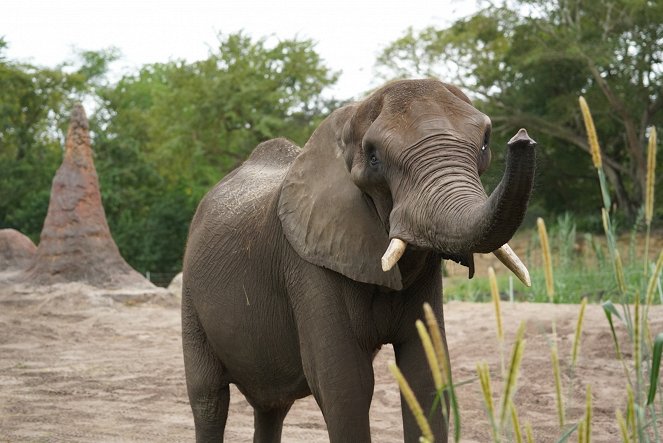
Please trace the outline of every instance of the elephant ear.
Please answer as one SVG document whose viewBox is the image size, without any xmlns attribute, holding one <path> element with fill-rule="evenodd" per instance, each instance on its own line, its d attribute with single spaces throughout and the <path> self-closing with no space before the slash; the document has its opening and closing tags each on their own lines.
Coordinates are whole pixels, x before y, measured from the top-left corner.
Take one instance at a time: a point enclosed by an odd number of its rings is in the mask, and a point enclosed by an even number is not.
<svg viewBox="0 0 663 443">
<path fill-rule="evenodd" d="M 286 238 L 297 253 L 308 262 L 333 270 L 359 282 L 374 284 L 397 290 L 402 289 L 401 275 L 397 265 L 385 273 L 381 267 L 381 258 L 389 243 L 388 232 L 369 200 L 353 182 L 340 146 L 344 127 L 349 124 L 356 107 L 351 105 L 336 111 L 325 120 L 313 134 L 303 150 L 293 162 L 284 180 L 278 206 L 278 212 Z"/>
</svg>

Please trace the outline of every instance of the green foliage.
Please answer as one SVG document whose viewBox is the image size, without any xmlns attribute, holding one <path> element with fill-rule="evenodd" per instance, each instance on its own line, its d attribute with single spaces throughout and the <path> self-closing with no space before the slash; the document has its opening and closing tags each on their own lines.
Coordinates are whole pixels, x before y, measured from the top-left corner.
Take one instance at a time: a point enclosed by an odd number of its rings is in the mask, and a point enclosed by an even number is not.
<svg viewBox="0 0 663 443">
<path fill-rule="evenodd" d="M 137 142 L 149 163 L 153 164 L 169 185 L 185 183 L 194 197 L 199 198 L 226 173 L 241 163 L 259 142 L 283 135 L 302 145 L 326 109 L 320 97 L 321 90 L 335 81 L 336 76 L 323 66 L 310 41 L 282 41 L 272 47 L 264 40 L 254 41 L 240 33 L 222 38 L 218 49 L 205 60 L 189 63 L 178 61 L 144 66 L 138 74 L 124 77 L 117 85 L 102 92 L 101 127 L 115 143 Z"/>
<path fill-rule="evenodd" d="M 222 37 L 218 48 L 205 60 L 189 63 L 181 61 L 143 66 L 138 74 L 125 76 L 117 84 L 99 91 L 101 105 L 92 122 L 96 130 L 95 149 L 108 221 L 120 249 L 131 264 L 142 271 L 176 272 L 180 267 L 189 223 L 200 198 L 227 173 L 240 164 L 259 142 L 280 136 L 288 137 L 302 146 L 327 109 L 320 92 L 336 80 L 336 76 L 324 66 L 310 41 L 285 40 L 269 46 L 265 39 L 254 41 L 241 33 Z"/>
<path fill-rule="evenodd" d="M 0 49 L 0 196 L 0 228 L 15 227 L 37 242 L 47 208 L 52 178 L 61 160 L 62 146 L 69 112 L 74 102 L 82 99 L 90 90 L 95 81 L 102 77 L 106 64 L 113 57 L 105 52 L 91 53 L 65 72 L 62 66 L 51 69 L 13 62 L 6 59 L 2 52 L 7 43 L 1 40 Z"/>
<path fill-rule="evenodd" d="M 75 102 L 84 101 L 88 108 L 96 164 L 104 206 L 111 231 L 123 256 L 139 271 L 176 272 L 180 270 L 188 226 L 200 198 L 229 171 L 241 163 L 258 143 L 271 138 L 283 136 L 303 145 L 319 122 L 335 103 L 321 99 L 321 91 L 336 81 L 337 75 L 324 66 L 311 40 L 287 40 L 271 43 L 264 39 L 254 40 L 240 33 L 220 38 L 219 46 L 204 60 L 189 63 L 182 61 L 144 65 L 138 73 L 126 75 L 113 85 L 107 81 L 108 66 L 120 56 L 116 49 L 78 52 L 75 61 L 46 68 L 12 62 L 4 56 L 5 41 L 0 39 L 0 204 L 0 228 L 14 227 L 37 241 L 47 211 L 52 179 L 60 163 L 70 110 Z"/>
<path fill-rule="evenodd" d="M 445 29 L 430 27 L 417 31 L 411 29 L 385 49 L 376 64 L 384 77 L 423 76 L 438 76 L 469 90 L 494 123 L 494 140 L 501 144 L 520 127 L 525 126 L 539 143 L 540 168 L 536 196 L 551 213 L 560 213 L 567 210 L 579 214 L 592 213 L 600 204 L 594 191 L 596 186 L 589 159 L 583 151 L 588 151 L 576 98 L 582 94 L 597 112 L 594 120 L 600 134 L 607 177 L 619 209 L 632 221 L 643 201 L 646 164 L 642 148 L 647 126 L 663 124 L 663 50 L 660 42 L 663 37 L 663 3 L 634 0 L 567 1 L 545 0 L 514 0 L 492 3 L 475 14 L 457 21 Z"/>
</svg>

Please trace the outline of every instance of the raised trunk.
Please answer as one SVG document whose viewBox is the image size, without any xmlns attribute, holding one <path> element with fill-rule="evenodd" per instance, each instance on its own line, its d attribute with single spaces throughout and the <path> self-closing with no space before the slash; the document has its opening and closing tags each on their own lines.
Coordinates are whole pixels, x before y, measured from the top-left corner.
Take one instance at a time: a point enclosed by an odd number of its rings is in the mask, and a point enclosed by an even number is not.
<svg viewBox="0 0 663 443">
<path fill-rule="evenodd" d="M 525 130 L 521 129 L 508 143 L 506 167 L 502 180 L 484 204 L 476 208 L 459 222 L 468 228 L 468 238 L 475 238 L 469 245 L 469 250 L 473 252 L 485 253 L 492 252 L 510 240 L 524 218 L 531 193 L 534 175 L 535 163 L 535 149 L 536 143 L 530 138 Z"/>
<path fill-rule="evenodd" d="M 438 186 L 428 186 L 419 200 L 424 207 L 411 207 L 409 203 L 396 202 L 390 218 L 390 237 L 401 239 L 413 246 L 435 250 L 450 258 L 468 263 L 465 259 L 472 253 L 486 253 L 494 251 L 510 240 L 522 221 L 526 210 L 532 187 L 535 163 L 535 143 L 523 128 L 509 141 L 505 173 L 499 185 L 488 198 L 484 192 L 477 175 L 473 177 L 469 174 L 453 172 L 440 172 L 440 179 L 445 183 Z"/>
</svg>

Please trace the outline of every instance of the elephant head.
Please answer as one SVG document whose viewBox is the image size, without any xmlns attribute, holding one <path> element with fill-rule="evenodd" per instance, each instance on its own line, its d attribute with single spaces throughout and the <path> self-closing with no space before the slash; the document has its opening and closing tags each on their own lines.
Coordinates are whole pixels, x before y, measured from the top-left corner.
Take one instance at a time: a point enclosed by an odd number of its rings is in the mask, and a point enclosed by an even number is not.
<svg viewBox="0 0 663 443">
<path fill-rule="evenodd" d="M 535 143 L 523 128 L 508 143 L 506 170 L 498 187 L 487 197 L 479 177 L 489 166 L 491 156 L 489 147 L 491 123 L 489 118 L 477 110 L 459 89 L 434 79 L 398 81 L 386 85 L 362 101 L 336 110 L 316 130 L 288 171 L 281 192 L 278 211 L 286 237 L 297 253 L 309 262 L 334 270 L 358 281 L 381 285 L 397 290 L 402 289 L 401 272 L 396 264 L 406 248 L 434 252 L 468 266 L 473 275 L 473 253 L 493 252 L 527 284 L 529 279 L 528 272 L 506 244 L 523 220 L 531 191 L 535 164 Z"/>
</svg>

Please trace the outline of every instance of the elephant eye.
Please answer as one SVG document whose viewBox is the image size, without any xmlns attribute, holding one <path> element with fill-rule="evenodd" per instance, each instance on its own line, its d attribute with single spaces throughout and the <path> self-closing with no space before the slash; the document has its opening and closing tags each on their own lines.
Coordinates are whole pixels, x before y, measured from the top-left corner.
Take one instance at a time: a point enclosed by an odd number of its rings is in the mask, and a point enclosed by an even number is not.
<svg viewBox="0 0 663 443">
<path fill-rule="evenodd" d="M 369 161 L 370 165 L 374 167 L 378 165 L 379 163 L 379 161 L 375 154 L 371 154 L 369 158 Z"/>
<path fill-rule="evenodd" d="M 481 148 L 482 151 L 484 151 L 488 149 L 490 138 L 490 130 L 486 130 L 484 137 L 483 144 Z"/>
</svg>

